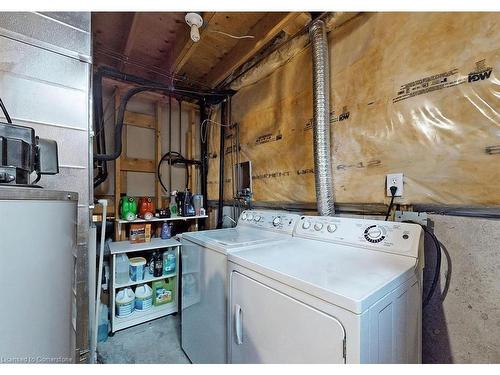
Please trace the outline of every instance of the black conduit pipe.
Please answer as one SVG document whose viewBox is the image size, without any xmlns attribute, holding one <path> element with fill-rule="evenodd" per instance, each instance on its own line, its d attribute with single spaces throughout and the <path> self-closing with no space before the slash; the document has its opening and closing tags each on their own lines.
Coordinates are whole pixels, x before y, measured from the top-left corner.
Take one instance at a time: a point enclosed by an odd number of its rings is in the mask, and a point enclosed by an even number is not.
<svg viewBox="0 0 500 375">
<path fill-rule="evenodd" d="M 225 157 L 225 126 L 220 126 L 220 136 L 219 159 L 219 195 L 217 215 L 217 229 L 222 228 L 223 224 L 223 217 L 224 195 L 224 179 Z M 229 110 L 228 99 L 227 99 L 221 103 L 221 124 L 228 124 L 228 118 Z M 207 123 L 207 131 L 209 125 Z"/>
</svg>

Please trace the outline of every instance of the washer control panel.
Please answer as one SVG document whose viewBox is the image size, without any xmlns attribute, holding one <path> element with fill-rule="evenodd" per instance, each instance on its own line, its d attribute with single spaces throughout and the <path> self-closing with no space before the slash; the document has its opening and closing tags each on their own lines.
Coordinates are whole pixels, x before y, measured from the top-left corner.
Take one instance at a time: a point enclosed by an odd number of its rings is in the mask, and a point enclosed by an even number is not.
<svg viewBox="0 0 500 375">
<path fill-rule="evenodd" d="M 249 226 L 274 231 L 292 234 L 293 230 L 301 217 L 297 214 L 291 214 L 287 212 L 262 210 L 246 210 L 241 213 L 237 226 Z"/>
<path fill-rule="evenodd" d="M 397 254 L 418 257 L 419 251 L 419 247 L 423 245 L 423 232 L 421 227 L 415 224 L 374 220 L 359 219 L 336 217 L 308 216 L 301 216 L 299 221 L 294 231 L 294 236 L 347 245 L 367 248 Z"/>
</svg>

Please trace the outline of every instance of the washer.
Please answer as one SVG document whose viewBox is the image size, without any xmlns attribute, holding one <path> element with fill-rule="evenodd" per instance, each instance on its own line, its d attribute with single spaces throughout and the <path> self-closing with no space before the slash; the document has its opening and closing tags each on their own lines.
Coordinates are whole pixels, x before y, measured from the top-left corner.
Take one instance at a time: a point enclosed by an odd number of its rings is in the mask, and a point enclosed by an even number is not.
<svg viewBox="0 0 500 375">
<path fill-rule="evenodd" d="M 280 243 L 291 237 L 294 228 L 301 216 L 297 215 L 274 211 L 252 211 L 243 211 L 235 228 L 213 230 L 185 233 L 182 237 L 181 261 L 182 266 L 181 329 L 181 344 L 184 351 L 193 363 L 227 363 L 227 346 L 226 339 L 227 315 L 227 254 L 254 247 L 259 245 L 266 246 Z"/>
<path fill-rule="evenodd" d="M 312 217 L 302 216 L 292 237 L 283 243 L 257 247 L 229 254 L 228 277 L 230 302 L 228 306 L 228 354 L 230 363 L 421 363 L 421 309 L 423 254 L 423 232 L 420 226 L 412 224 L 332 217 Z"/>
</svg>

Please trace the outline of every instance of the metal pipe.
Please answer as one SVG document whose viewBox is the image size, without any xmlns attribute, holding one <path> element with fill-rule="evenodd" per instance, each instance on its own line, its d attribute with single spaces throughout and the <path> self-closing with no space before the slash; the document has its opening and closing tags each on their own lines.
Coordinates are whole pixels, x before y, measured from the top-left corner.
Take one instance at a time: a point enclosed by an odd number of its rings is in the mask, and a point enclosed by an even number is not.
<svg viewBox="0 0 500 375">
<path fill-rule="evenodd" d="M 169 154 L 169 164 L 168 168 L 169 176 L 169 193 L 171 196 L 172 192 L 172 168 L 171 161 L 172 141 L 172 99 L 170 95 L 169 97 L 169 115 L 168 119 L 169 123 L 169 146 L 168 150 Z"/>
<path fill-rule="evenodd" d="M 329 121 L 330 117 L 329 104 L 329 76 L 328 45 L 326 31 L 324 22 L 319 19 L 315 19 L 311 24 L 309 31 L 309 35 L 312 46 L 313 70 L 313 141 L 317 208 L 320 215 L 325 216 L 331 216 L 335 214 L 332 171 L 330 151 L 330 125 Z"/>
</svg>

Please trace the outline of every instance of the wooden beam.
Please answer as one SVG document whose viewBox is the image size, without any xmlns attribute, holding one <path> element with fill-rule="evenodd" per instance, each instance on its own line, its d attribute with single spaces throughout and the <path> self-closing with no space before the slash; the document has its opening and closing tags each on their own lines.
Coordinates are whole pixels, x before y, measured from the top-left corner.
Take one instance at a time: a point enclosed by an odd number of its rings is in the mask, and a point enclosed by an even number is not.
<svg viewBox="0 0 500 375">
<path fill-rule="evenodd" d="M 243 39 L 239 41 L 231 51 L 227 54 L 226 58 L 220 61 L 207 75 L 206 80 L 211 87 L 214 87 L 226 78 L 229 74 L 248 60 L 270 41 L 274 37 L 292 20 L 298 15 L 292 12 L 270 12 L 256 23 L 248 32 L 249 35 L 253 35 L 254 39 Z"/>
<path fill-rule="evenodd" d="M 114 183 L 115 187 L 114 192 L 114 205 L 115 219 L 120 217 L 119 209 L 120 211 L 120 205 L 119 205 L 122 188 L 121 174 L 121 155 L 115 160 L 114 167 Z M 116 118 L 120 104 L 121 98 L 121 94 L 119 88 L 115 92 L 115 104 L 114 102 L 115 110 L 115 118 Z M 114 238 L 116 242 L 120 240 L 118 233 L 118 229 L 119 223 L 115 221 L 115 234 Z M 122 140 L 123 142 L 123 135 Z"/>
<path fill-rule="evenodd" d="M 127 57 L 129 57 L 132 51 L 135 40 L 137 33 L 138 26 L 139 20 L 139 14 L 138 12 L 134 12 L 132 20 L 131 25 L 128 32 L 124 48 L 122 54 Z M 124 67 L 125 69 L 126 62 L 122 61 L 121 61 L 119 65 L 118 70 L 123 71 Z"/>
<path fill-rule="evenodd" d="M 153 116 L 136 112 L 125 111 L 124 118 L 124 124 L 139 127 L 151 129 L 156 129 L 156 120 L 155 116 Z"/>
<path fill-rule="evenodd" d="M 156 171 L 155 164 L 154 160 L 143 159 L 135 158 L 122 158 L 121 163 L 121 170 L 124 171 L 138 172 L 155 173 Z"/>
<path fill-rule="evenodd" d="M 161 133 L 161 129 L 162 109 L 161 104 L 157 102 L 155 105 L 155 190 L 156 204 L 156 208 L 160 208 L 162 205 L 162 188 L 159 179 L 158 174 L 156 173 L 159 162 L 162 156 Z"/>
<path fill-rule="evenodd" d="M 186 41 L 182 49 L 178 50 L 174 49 L 172 60 L 172 67 L 171 71 L 175 74 L 177 74 L 189 60 L 200 44 L 202 40 L 203 36 L 211 27 L 211 22 L 216 12 L 206 12 L 202 14 L 204 21 L 204 26 L 200 30 L 200 41 L 196 43 L 192 41 L 190 37 Z"/>
</svg>

